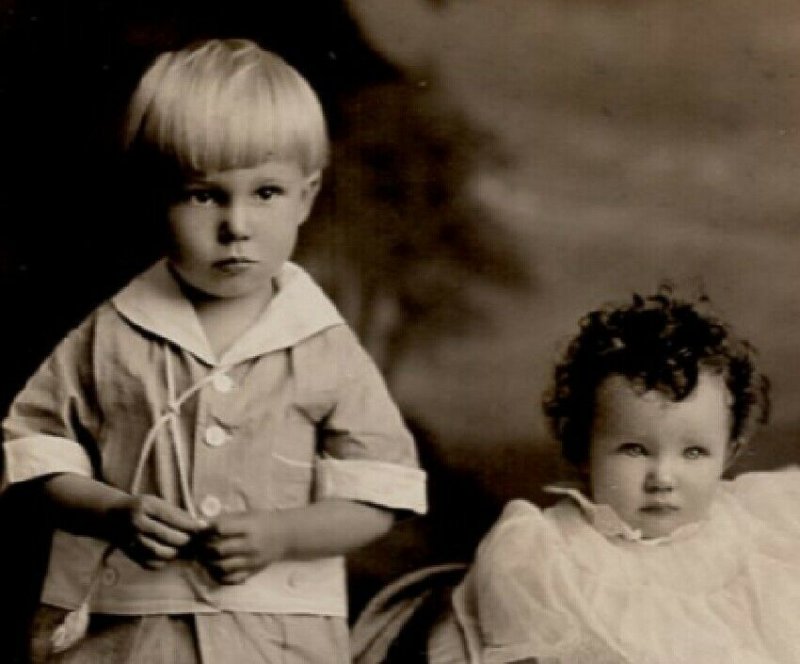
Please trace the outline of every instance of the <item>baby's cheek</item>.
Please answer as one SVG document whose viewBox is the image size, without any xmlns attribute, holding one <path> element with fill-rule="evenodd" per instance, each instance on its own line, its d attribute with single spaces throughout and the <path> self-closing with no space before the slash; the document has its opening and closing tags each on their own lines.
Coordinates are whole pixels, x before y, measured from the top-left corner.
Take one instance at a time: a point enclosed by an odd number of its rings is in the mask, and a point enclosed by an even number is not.
<svg viewBox="0 0 800 664">
<path fill-rule="evenodd" d="M 693 508 L 696 517 L 701 518 L 707 514 L 716 496 L 719 483 L 715 478 L 709 478 L 711 481 L 704 482 L 694 487 L 691 498 L 692 498 Z"/>
<path fill-rule="evenodd" d="M 592 484 L 594 492 L 610 495 L 618 495 L 627 491 L 632 483 L 632 470 L 625 465 L 615 461 L 616 462 L 602 463 L 598 464 L 592 471 Z"/>
<path fill-rule="evenodd" d="M 704 512 L 706 512 L 709 510 L 717 495 L 717 491 L 719 484 L 718 482 L 714 482 L 714 483 L 706 488 L 703 492 L 701 499 L 702 504 Z"/>
<path fill-rule="evenodd" d="M 616 507 L 625 502 L 625 493 L 624 486 L 617 478 L 611 477 L 605 477 L 593 483 L 593 494 L 592 499 L 599 504 L 608 504 Z"/>
</svg>

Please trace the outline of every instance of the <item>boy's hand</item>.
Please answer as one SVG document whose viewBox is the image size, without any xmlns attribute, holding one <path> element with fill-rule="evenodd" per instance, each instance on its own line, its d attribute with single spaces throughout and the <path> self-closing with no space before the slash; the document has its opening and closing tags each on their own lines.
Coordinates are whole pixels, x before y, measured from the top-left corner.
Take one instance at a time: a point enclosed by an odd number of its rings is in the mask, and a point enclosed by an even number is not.
<svg viewBox="0 0 800 664">
<path fill-rule="evenodd" d="M 221 584 L 241 584 L 252 575 L 272 563 L 285 558 L 289 548 L 289 541 L 287 524 L 279 512 L 264 510 L 250 510 L 252 511 L 221 515 L 198 540 L 198 560 L 203 564 L 214 579 Z"/>
<path fill-rule="evenodd" d="M 145 568 L 158 569 L 181 553 L 182 548 L 206 528 L 208 524 L 191 516 L 188 512 L 153 495 L 133 495 L 97 480 L 72 473 L 61 473 L 41 478 L 41 485 L 45 498 L 51 505 L 56 526 L 72 533 L 106 540 Z"/>
<path fill-rule="evenodd" d="M 129 557 L 143 567 L 149 569 L 159 569 L 178 556 L 183 548 L 188 544 L 196 534 L 207 528 L 207 524 L 192 517 L 188 512 L 153 495 L 133 495 L 111 508 L 108 513 L 110 530 L 108 539 Z"/>
</svg>

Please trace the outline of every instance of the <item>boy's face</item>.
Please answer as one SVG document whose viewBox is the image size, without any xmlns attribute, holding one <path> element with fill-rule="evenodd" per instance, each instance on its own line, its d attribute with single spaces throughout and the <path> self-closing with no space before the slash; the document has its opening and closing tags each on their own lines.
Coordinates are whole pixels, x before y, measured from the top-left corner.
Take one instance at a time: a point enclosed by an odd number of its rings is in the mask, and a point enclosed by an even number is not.
<svg viewBox="0 0 800 664">
<path fill-rule="evenodd" d="M 707 514 L 726 463 L 731 429 L 730 397 L 722 376 L 701 370 L 695 390 L 682 401 L 674 402 L 656 390 L 638 394 L 627 379 L 618 375 L 609 376 L 596 390 L 595 418 L 591 429 L 589 467 L 592 496 L 596 503 L 610 505 L 630 527 L 642 530 L 643 536 L 649 538 L 666 536 L 682 525 L 702 520 Z"/>
<path fill-rule="evenodd" d="M 217 298 L 245 297 L 269 287 L 270 281 L 292 254 L 296 241 L 298 229 L 308 216 L 319 186 L 320 174 L 305 175 L 295 161 L 275 159 L 253 167 L 187 175 L 183 181 L 182 187 L 168 209 L 170 244 L 168 256 L 170 263 L 184 281 L 202 293 Z"/>
</svg>

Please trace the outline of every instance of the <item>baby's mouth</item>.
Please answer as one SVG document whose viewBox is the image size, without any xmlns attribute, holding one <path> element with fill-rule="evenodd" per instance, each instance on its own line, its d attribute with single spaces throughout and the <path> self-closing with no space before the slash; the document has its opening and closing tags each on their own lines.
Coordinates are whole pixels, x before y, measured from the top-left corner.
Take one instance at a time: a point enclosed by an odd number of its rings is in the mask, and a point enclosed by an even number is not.
<svg viewBox="0 0 800 664">
<path fill-rule="evenodd" d="M 673 514 L 681 509 L 675 505 L 664 503 L 654 503 L 652 504 L 648 504 L 640 508 L 640 511 L 653 516 L 664 516 Z"/>
</svg>

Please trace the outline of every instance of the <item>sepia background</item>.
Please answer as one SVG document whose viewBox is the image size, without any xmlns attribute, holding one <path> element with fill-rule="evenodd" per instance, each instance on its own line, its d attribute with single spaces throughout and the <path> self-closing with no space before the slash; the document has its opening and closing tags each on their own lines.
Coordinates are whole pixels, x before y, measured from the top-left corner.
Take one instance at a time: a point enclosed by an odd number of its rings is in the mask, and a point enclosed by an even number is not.
<svg viewBox="0 0 800 664">
<path fill-rule="evenodd" d="M 521 495 L 540 499 L 539 486 L 562 472 L 538 403 L 558 351 L 588 309 L 672 282 L 687 296 L 708 292 L 720 313 L 760 349 L 763 368 L 773 381 L 773 422 L 760 434 L 739 469 L 766 468 L 798 460 L 800 369 L 800 198 L 797 183 L 800 172 L 800 7 L 788 0 L 749 2 L 675 0 L 323 0 L 267 1 L 0 0 L 0 223 L 0 294 L 3 299 L 1 405 L 3 409 L 48 350 L 96 304 L 159 255 L 160 247 L 123 179 L 117 137 L 124 106 L 140 74 L 158 52 L 207 36 L 244 36 L 280 53 L 305 74 L 320 94 L 330 121 L 335 156 L 312 220 L 303 229 L 297 258 L 324 283 L 381 367 L 419 440 L 421 456 L 430 473 L 431 516 L 402 523 L 391 536 L 352 559 L 353 611 L 384 581 L 421 564 L 467 557 L 504 500 Z M 7 652 L 14 652 L 40 580 L 47 520 L 23 491 L 0 499 L 2 605 L 14 614 L 3 630 Z"/>
</svg>

